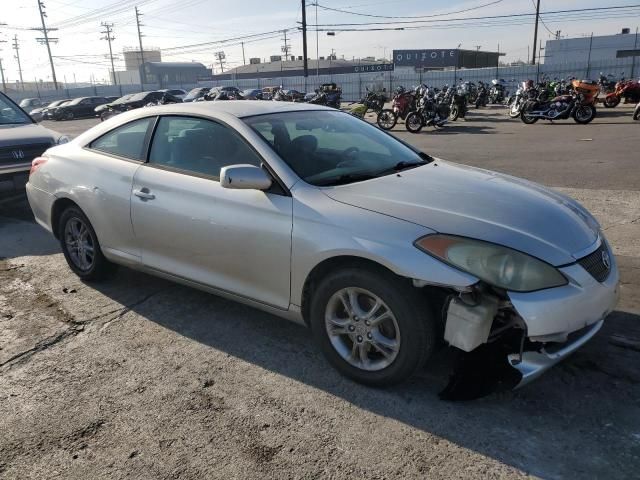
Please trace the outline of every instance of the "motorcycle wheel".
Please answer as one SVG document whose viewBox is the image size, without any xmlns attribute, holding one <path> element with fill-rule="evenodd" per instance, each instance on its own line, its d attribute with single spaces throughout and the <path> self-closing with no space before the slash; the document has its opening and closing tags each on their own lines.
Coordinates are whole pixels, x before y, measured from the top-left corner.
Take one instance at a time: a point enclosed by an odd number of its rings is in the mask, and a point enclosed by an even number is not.
<svg viewBox="0 0 640 480">
<path fill-rule="evenodd" d="M 521 113 L 521 107 L 517 104 L 515 102 L 511 104 L 509 111 L 509 116 L 512 118 L 517 118 Z"/>
<path fill-rule="evenodd" d="M 605 108 L 614 108 L 619 104 L 621 100 L 620 97 L 615 96 L 608 98 L 606 96 L 603 102 Z"/>
<path fill-rule="evenodd" d="M 596 108 L 590 105 L 582 105 L 577 107 L 573 114 L 574 121 L 579 124 L 587 124 L 591 122 L 595 118 L 596 114 Z"/>
<path fill-rule="evenodd" d="M 636 107 L 633 116 L 633 120 L 640 120 L 640 107 Z"/>
<path fill-rule="evenodd" d="M 408 131 L 412 133 L 418 133 L 422 130 L 423 126 L 423 120 L 421 115 L 417 112 L 410 112 L 405 121 L 405 126 Z"/>
<path fill-rule="evenodd" d="M 481 100 L 478 98 L 475 103 L 475 108 L 477 109 L 479 108 L 481 104 Z"/>
<path fill-rule="evenodd" d="M 395 114 L 392 110 L 388 109 L 384 109 L 379 112 L 377 119 L 377 123 L 380 128 L 384 130 L 391 130 L 397 123 L 397 118 Z"/>
<path fill-rule="evenodd" d="M 451 110 L 449 116 L 449 120 L 451 121 L 455 121 L 458 119 L 459 115 L 459 109 L 457 105 L 453 105 L 451 108 Z"/>
<path fill-rule="evenodd" d="M 529 125 L 536 123 L 538 120 L 538 118 L 529 116 L 525 110 L 522 110 L 520 114 L 521 121 L 526 124 Z"/>
</svg>

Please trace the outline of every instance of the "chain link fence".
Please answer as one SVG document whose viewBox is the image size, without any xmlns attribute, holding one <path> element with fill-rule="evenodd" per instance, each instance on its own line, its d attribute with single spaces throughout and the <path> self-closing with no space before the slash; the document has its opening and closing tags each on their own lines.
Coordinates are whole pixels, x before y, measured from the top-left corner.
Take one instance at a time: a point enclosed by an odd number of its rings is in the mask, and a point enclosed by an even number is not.
<svg viewBox="0 0 640 480">
<path fill-rule="evenodd" d="M 342 89 L 344 102 L 356 102 L 365 96 L 367 88 L 371 90 L 392 92 L 398 86 L 409 88 L 423 83 L 435 87 L 454 84 L 458 81 L 489 82 L 496 78 L 503 78 L 508 82 L 510 91 L 514 91 L 519 83 L 528 79 L 536 80 L 573 77 L 584 79 L 597 79 L 600 73 L 611 74 L 616 80 L 622 77 L 633 78 L 637 70 L 634 58 L 622 58 L 605 61 L 580 62 L 557 65 L 527 65 L 500 67 L 420 72 L 404 72 L 398 71 L 325 75 L 315 75 L 312 68 L 309 76 L 281 77 L 217 81 L 214 85 L 227 86 L 235 86 L 241 89 L 250 89 L 274 86 L 281 86 L 286 89 L 293 89 L 303 92 L 311 92 L 324 83 L 336 82 Z M 97 85 L 89 87 L 54 90 L 19 91 L 7 92 L 10 97 L 17 101 L 27 98 L 39 98 L 43 101 L 51 101 L 66 98 L 75 98 L 85 96 L 121 96 L 126 94 L 158 89 L 160 85 L 146 84 L 143 90 L 139 84 L 133 85 Z M 182 84 L 164 88 L 182 88 L 186 90 L 200 86 L 213 86 L 213 82 L 201 82 L 201 84 Z"/>
</svg>

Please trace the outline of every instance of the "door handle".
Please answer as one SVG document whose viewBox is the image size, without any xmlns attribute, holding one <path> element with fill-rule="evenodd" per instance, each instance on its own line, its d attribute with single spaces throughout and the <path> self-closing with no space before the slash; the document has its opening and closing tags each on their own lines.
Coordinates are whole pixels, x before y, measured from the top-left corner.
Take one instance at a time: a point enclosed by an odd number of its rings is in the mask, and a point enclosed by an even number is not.
<svg viewBox="0 0 640 480">
<path fill-rule="evenodd" d="M 138 197 L 144 200 L 151 200 L 155 199 L 155 195 L 150 193 L 148 189 L 147 188 L 143 188 L 138 190 L 133 190 L 133 194 Z"/>
</svg>

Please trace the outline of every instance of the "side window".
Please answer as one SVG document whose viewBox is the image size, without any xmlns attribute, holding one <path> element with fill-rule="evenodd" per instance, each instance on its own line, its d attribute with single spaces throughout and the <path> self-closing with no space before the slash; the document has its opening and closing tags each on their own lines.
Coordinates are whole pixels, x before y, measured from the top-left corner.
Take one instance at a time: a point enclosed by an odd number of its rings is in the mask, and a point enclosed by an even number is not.
<svg viewBox="0 0 640 480">
<path fill-rule="evenodd" d="M 261 166 L 261 159 L 233 129 L 213 121 L 191 117 L 169 116 L 160 118 L 153 140 L 149 159 L 149 163 L 218 178 L 222 167 L 235 164 L 251 164 L 257 166 Z"/>
<path fill-rule="evenodd" d="M 145 154 L 144 149 L 146 132 L 150 124 L 156 117 L 147 117 L 126 124 L 116 128 L 105 134 L 92 142 L 89 147 L 92 149 L 136 160 L 145 161 Z"/>
</svg>

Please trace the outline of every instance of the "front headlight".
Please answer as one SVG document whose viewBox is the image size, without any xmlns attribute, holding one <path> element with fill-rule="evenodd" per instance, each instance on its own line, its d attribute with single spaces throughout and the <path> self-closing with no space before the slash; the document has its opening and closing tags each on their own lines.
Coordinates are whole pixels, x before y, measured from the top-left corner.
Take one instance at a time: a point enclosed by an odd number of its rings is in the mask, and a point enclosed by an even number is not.
<svg viewBox="0 0 640 480">
<path fill-rule="evenodd" d="M 507 290 L 519 292 L 527 292 L 560 286 L 567 284 L 567 280 L 558 269 L 547 263 L 521 252 L 502 246 L 478 240 L 454 236 L 436 234 L 423 237 L 415 241 L 415 246 L 427 253 L 438 258 L 447 263 L 479 278 L 489 284 Z"/>
<path fill-rule="evenodd" d="M 58 138 L 56 143 L 59 145 L 67 143 L 71 140 L 70 139 L 68 136 L 64 135 L 63 135 Z"/>
</svg>

